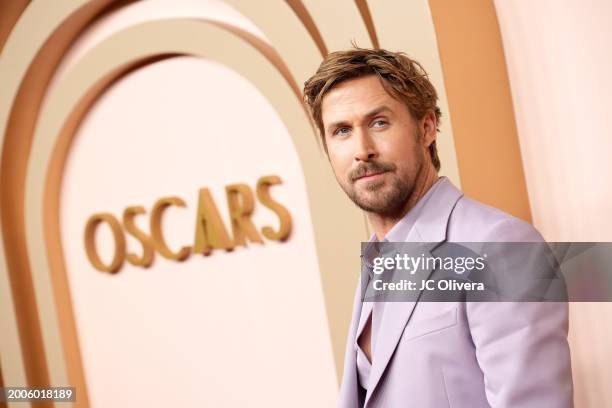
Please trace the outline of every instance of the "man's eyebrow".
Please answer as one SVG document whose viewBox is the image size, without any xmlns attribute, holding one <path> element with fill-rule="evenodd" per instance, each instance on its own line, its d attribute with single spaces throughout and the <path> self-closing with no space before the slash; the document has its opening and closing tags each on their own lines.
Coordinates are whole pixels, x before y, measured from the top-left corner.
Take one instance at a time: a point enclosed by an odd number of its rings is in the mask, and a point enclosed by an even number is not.
<svg viewBox="0 0 612 408">
<path fill-rule="evenodd" d="M 372 110 L 364 115 L 364 118 L 367 120 L 380 114 L 384 112 L 393 112 L 387 105 L 382 105 Z M 347 126 L 350 124 L 345 120 L 340 120 L 332 123 L 327 126 L 327 131 L 330 132 L 334 129 L 345 126 Z"/>
<path fill-rule="evenodd" d="M 392 112 L 390 108 L 385 105 L 383 105 L 379 107 L 374 109 L 365 115 L 366 118 L 371 118 L 376 116 L 384 112 Z"/>
</svg>

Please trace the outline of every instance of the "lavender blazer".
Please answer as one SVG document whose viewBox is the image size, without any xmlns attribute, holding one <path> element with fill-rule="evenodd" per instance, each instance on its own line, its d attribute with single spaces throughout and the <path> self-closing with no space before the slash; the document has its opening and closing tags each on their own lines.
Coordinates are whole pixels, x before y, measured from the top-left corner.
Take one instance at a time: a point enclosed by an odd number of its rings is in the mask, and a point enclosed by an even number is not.
<svg viewBox="0 0 612 408">
<path fill-rule="evenodd" d="M 364 393 L 359 391 L 356 363 L 356 339 L 362 304 L 360 299 L 361 282 L 356 291 L 352 319 L 348 336 L 339 402 L 340 408 L 394 408 L 405 407 L 428 408 L 476 408 L 481 407 L 560 408 L 573 407 L 573 391 L 569 348 L 567 340 L 568 312 L 567 303 L 387 302 L 374 349 L 369 389 Z M 541 236 L 532 226 L 514 217 L 465 197 L 448 179 L 442 178 L 422 209 L 414 225 L 403 239 L 407 242 L 521 242 L 542 241 Z"/>
</svg>

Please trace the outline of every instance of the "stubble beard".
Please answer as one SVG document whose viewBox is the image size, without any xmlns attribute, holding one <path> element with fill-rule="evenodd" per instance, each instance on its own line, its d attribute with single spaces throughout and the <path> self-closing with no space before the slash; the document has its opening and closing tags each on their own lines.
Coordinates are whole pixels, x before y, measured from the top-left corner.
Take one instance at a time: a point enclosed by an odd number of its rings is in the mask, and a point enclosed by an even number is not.
<svg viewBox="0 0 612 408">
<path fill-rule="evenodd" d="M 390 216 L 400 211 L 414 190 L 414 184 L 413 180 L 403 180 L 399 177 L 395 176 L 391 181 L 370 182 L 365 187 L 361 187 L 359 192 L 353 183 L 352 188 L 345 188 L 345 191 L 349 198 L 361 209 L 365 211 L 382 215 Z"/>
<path fill-rule="evenodd" d="M 349 198 L 361 209 L 365 211 L 387 217 L 395 217 L 402 212 L 407 202 L 414 192 L 416 181 L 423 167 L 424 160 L 422 151 L 417 149 L 415 156 L 416 161 L 413 173 L 403 177 L 395 173 L 398 167 L 387 164 L 374 164 L 373 168 L 394 168 L 385 176 L 385 180 L 373 182 L 369 182 L 364 186 L 356 186 L 362 182 L 353 180 L 346 185 L 341 182 L 341 186 Z"/>
</svg>

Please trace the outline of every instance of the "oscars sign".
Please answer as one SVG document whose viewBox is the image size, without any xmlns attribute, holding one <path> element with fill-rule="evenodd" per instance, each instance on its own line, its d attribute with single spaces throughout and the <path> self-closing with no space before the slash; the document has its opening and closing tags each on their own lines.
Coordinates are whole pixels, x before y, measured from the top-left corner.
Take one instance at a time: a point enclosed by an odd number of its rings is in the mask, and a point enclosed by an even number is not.
<svg viewBox="0 0 612 408">
<path fill-rule="evenodd" d="M 263 244 L 262 235 L 269 240 L 284 241 L 288 239 L 292 226 L 291 214 L 285 207 L 273 199 L 270 194 L 270 187 L 281 183 L 280 177 L 273 175 L 260 177 L 256 184 L 255 193 L 258 202 L 276 214 L 279 220 L 279 227 L 263 226 L 259 231 L 251 219 L 256 201 L 252 190 L 247 184 L 241 183 L 227 185 L 225 189 L 231 222 L 231 238 L 208 188 L 200 188 L 195 219 L 195 229 L 193 245 L 184 246 L 177 251 L 170 249 L 165 240 L 162 228 L 162 217 L 166 209 L 171 206 L 186 207 L 185 201 L 178 196 L 162 197 L 154 203 L 149 216 L 149 234 L 136 226 L 135 217 L 139 215 L 146 216 L 147 212 L 143 206 L 129 206 L 123 211 L 121 223 L 112 213 L 98 213 L 91 216 L 86 223 L 84 237 L 86 254 L 91 264 L 100 272 L 117 273 L 126 261 L 133 265 L 147 268 L 152 265 L 155 252 L 167 259 L 178 261 L 184 261 L 193 253 L 208 255 L 215 249 L 230 251 L 236 246 L 247 246 L 247 240 L 259 244 Z M 111 263 L 105 263 L 97 252 L 95 238 L 97 228 L 103 223 L 107 224 L 112 232 L 115 248 Z M 125 233 L 135 238 L 142 247 L 142 254 L 127 253 Z"/>
</svg>

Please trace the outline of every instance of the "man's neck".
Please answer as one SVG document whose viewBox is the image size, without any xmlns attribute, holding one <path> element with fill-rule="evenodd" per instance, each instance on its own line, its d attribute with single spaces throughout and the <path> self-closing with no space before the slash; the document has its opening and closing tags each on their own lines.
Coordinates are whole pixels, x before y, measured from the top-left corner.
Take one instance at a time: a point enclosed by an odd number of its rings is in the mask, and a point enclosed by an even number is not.
<svg viewBox="0 0 612 408">
<path fill-rule="evenodd" d="M 390 230 L 408 213 L 429 190 L 435 184 L 439 177 L 434 167 L 430 164 L 417 178 L 413 191 L 402 208 L 396 214 L 388 215 L 390 214 L 367 213 L 368 219 L 374 230 L 375 235 L 379 241 L 383 239 Z"/>
</svg>

